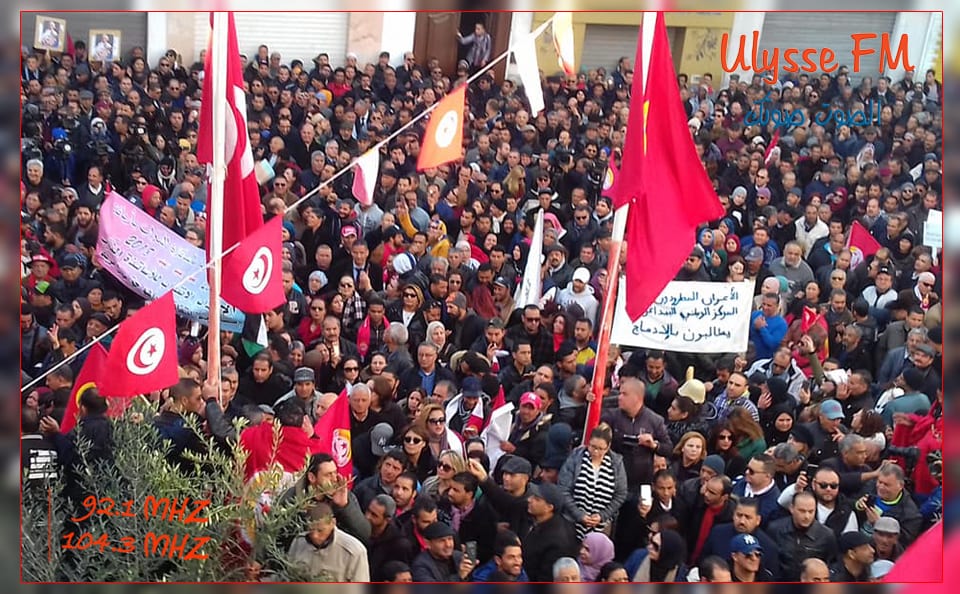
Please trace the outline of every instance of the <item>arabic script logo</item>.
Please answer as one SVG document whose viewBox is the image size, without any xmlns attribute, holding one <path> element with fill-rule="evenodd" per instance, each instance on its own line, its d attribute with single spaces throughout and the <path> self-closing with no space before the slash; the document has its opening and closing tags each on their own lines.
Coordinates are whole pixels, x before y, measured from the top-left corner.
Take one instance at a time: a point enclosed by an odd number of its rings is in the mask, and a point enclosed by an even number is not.
<svg viewBox="0 0 960 594">
<path fill-rule="evenodd" d="M 788 111 L 773 103 L 769 90 L 762 100 L 755 103 L 744 116 L 744 125 L 749 126 L 760 126 L 765 128 L 769 124 L 773 124 L 775 128 L 787 129 L 805 126 L 809 124 L 807 112 L 801 106 Z M 873 125 L 880 126 L 880 115 L 881 105 L 873 100 L 869 100 L 863 109 L 852 110 L 846 110 L 834 107 L 827 103 L 822 104 L 823 110 L 817 111 L 812 118 L 812 123 L 827 127 L 832 123 L 836 126 L 865 127 Z"/>
</svg>

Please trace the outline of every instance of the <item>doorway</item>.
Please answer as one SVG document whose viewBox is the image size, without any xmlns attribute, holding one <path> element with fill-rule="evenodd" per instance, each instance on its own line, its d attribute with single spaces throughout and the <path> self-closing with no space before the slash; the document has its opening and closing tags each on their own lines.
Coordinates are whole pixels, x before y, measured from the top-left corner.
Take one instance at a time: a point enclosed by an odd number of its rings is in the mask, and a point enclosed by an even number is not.
<svg viewBox="0 0 960 594">
<path fill-rule="evenodd" d="M 417 12 L 414 40 L 414 52 L 418 59 L 418 64 L 424 67 L 430 59 L 437 59 L 446 76 L 455 76 L 457 62 L 466 57 L 469 46 L 461 46 L 455 36 L 458 31 L 465 36 L 473 33 L 475 23 L 483 21 L 492 39 L 491 59 L 495 58 L 508 49 L 512 14 L 500 12 Z M 501 61 L 492 70 L 496 80 L 502 80 L 505 73 L 506 61 Z"/>
</svg>

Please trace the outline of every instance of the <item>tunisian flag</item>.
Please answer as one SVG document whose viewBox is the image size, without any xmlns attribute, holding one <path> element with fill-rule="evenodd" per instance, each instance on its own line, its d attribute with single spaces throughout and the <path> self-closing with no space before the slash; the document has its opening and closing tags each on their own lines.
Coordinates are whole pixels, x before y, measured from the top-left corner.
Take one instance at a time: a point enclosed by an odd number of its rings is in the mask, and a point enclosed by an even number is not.
<svg viewBox="0 0 960 594">
<path fill-rule="evenodd" d="M 348 396 L 343 392 L 314 425 L 315 439 L 319 439 L 321 444 L 321 451 L 329 452 L 336 464 L 340 475 L 346 479 L 351 479 L 353 472 L 350 421 L 350 413 Z"/>
<path fill-rule="evenodd" d="M 254 161 L 248 141 L 246 102 L 242 73 L 238 58 L 239 52 L 233 12 L 228 14 L 227 52 L 226 63 L 226 97 L 213 97 L 214 64 L 213 53 L 221 48 L 212 48 L 212 34 L 205 58 L 205 73 L 200 114 L 197 154 L 200 163 L 212 163 L 214 151 L 213 140 L 213 105 L 215 101 L 226 101 L 228 108 L 225 120 L 226 128 L 225 140 L 226 176 L 224 187 L 223 221 L 209 220 L 211 209 L 207 206 L 207 245 L 209 245 L 210 231 L 216 225 L 222 225 L 223 247 L 227 249 L 261 227 L 263 223 L 259 191 L 254 170 Z"/>
<path fill-rule="evenodd" d="M 132 317 L 122 322 L 107 357 L 105 370 L 99 379 L 98 385 L 101 393 L 106 396 L 129 397 L 167 388 L 177 383 L 179 378 L 177 356 L 176 310 L 172 291 L 168 291 L 165 295 L 143 308 Z"/>
<path fill-rule="evenodd" d="M 77 376 L 65 410 L 63 420 L 60 426 L 61 433 L 66 434 L 75 426 L 79 412 L 79 401 L 81 396 L 86 390 L 97 387 L 100 376 L 105 368 L 108 353 L 101 343 L 97 343 L 91 348 L 81 369 Z"/>
<path fill-rule="evenodd" d="M 631 203 L 625 234 L 628 252 L 625 269 L 628 283 L 626 310 L 632 319 L 640 318 L 678 271 L 690 253 L 695 240 L 695 231 L 699 225 L 722 216 L 723 208 L 695 151 L 680 98 L 662 11 L 657 17 L 649 64 L 649 72 L 642 97 L 635 93 L 631 101 L 628 129 L 620 175 L 617 204 Z M 639 42 L 636 64 L 641 63 Z"/>
<path fill-rule="evenodd" d="M 854 221 L 851 226 L 846 246 L 851 252 L 851 269 L 856 267 L 868 257 L 873 255 L 880 249 L 881 245 L 877 241 L 858 221 Z"/>
<path fill-rule="evenodd" d="M 421 171 L 461 159 L 464 121 L 464 112 L 466 85 L 461 85 L 442 100 L 432 112 L 424 137 L 417 164 L 417 170 Z"/>
<path fill-rule="evenodd" d="M 277 216 L 241 241 L 238 248 L 224 256 L 222 274 L 225 281 L 222 285 L 221 296 L 230 304 L 247 313 L 262 313 L 270 310 L 284 302 L 285 298 L 282 280 L 282 266 L 281 245 L 282 217 Z"/>
</svg>

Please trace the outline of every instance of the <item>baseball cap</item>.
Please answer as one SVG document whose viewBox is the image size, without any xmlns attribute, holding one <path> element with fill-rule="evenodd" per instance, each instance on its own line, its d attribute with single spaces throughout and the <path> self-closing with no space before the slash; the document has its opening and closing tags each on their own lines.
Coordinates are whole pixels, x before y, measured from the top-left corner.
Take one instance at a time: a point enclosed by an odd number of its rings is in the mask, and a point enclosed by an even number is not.
<svg viewBox="0 0 960 594">
<path fill-rule="evenodd" d="M 394 431 L 391 425 L 384 422 L 376 425 L 370 432 L 371 448 L 374 455 L 378 456 L 383 456 L 386 452 L 386 447 L 394 435 Z"/>
<path fill-rule="evenodd" d="M 465 398 L 469 397 L 474 398 L 480 397 L 482 393 L 481 385 L 478 378 L 471 376 L 463 380 L 461 392 Z"/>
<path fill-rule="evenodd" d="M 488 321 L 486 327 L 491 328 L 504 329 L 505 327 L 502 318 L 496 317 Z"/>
<path fill-rule="evenodd" d="M 893 275 L 892 269 L 890 267 L 884 266 L 880 266 L 877 272 L 878 276 L 880 274 Z"/>
<path fill-rule="evenodd" d="M 902 373 L 903 380 L 907 387 L 913 390 L 919 390 L 923 387 L 924 379 L 923 372 L 915 368 L 907 368 Z"/>
<path fill-rule="evenodd" d="M 308 367 L 300 367 L 295 370 L 294 375 L 294 383 L 311 382 L 315 382 L 315 373 L 313 369 Z"/>
<path fill-rule="evenodd" d="M 694 379 L 690 379 L 685 382 L 678 388 L 677 393 L 680 395 L 688 398 L 697 404 L 702 404 L 705 400 L 706 392 L 705 385 L 701 381 Z"/>
<path fill-rule="evenodd" d="M 886 559 L 882 559 L 873 562 L 870 566 L 870 578 L 874 580 L 878 580 L 883 578 L 891 571 L 894 566 L 894 562 Z"/>
<path fill-rule="evenodd" d="M 275 416 L 275 412 L 273 408 L 271 406 L 264 404 L 262 404 L 257 407 L 262 413 L 267 414 L 274 416 Z"/>
<path fill-rule="evenodd" d="M 820 414 L 831 420 L 843 419 L 844 415 L 841 404 L 837 400 L 831 399 L 827 399 L 821 405 L 820 410 Z"/>
<path fill-rule="evenodd" d="M 838 537 L 838 547 L 841 554 L 856 548 L 871 543 L 871 538 L 858 530 L 845 532 Z"/>
<path fill-rule="evenodd" d="M 588 269 L 584 267 L 578 267 L 574 272 L 572 280 L 581 282 L 585 283 L 589 282 L 590 277 L 590 273 Z"/>
<path fill-rule="evenodd" d="M 61 269 L 70 268 L 82 268 L 82 261 L 80 256 L 76 254 L 69 254 L 64 257 L 61 265 Z"/>
<path fill-rule="evenodd" d="M 542 403 L 542 399 L 536 394 L 532 392 L 525 392 L 521 397 L 519 401 L 520 406 L 528 405 L 532 406 L 536 409 L 540 409 Z"/>
<path fill-rule="evenodd" d="M 532 471 L 532 467 L 529 461 L 520 456 L 512 455 L 504 463 L 502 467 L 502 472 L 512 474 L 523 474 L 530 475 Z"/>
<path fill-rule="evenodd" d="M 510 288 L 510 283 L 504 276 L 499 276 L 494 279 L 493 284 L 502 286 L 508 289 Z"/>
<path fill-rule="evenodd" d="M 764 257 L 763 249 L 758 246 L 753 246 L 747 253 L 744 258 L 747 262 L 754 261 L 762 261 Z"/>
<path fill-rule="evenodd" d="M 356 228 L 351 225 L 344 225 L 341 230 L 341 237 L 356 236 L 357 234 Z"/>
<path fill-rule="evenodd" d="M 874 532 L 880 532 L 888 534 L 895 534 L 899 535 L 901 531 L 899 521 L 895 518 L 887 516 L 883 516 L 874 525 Z"/>
<path fill-rule="evenodd" d="M 757 538 L 749 534 L 738 534 L 731 539 L 730 548 L 732 553 L 748 554 L 756 552 L 763 552 L 763 548 Z"/>
<path fill-rule="evenodd" d="M 33 255 L 31 259 L 31 264 L 39 262 L 43 262 L 49 264 L 47 265 L 52 265 L 53 261 L 48 255 L 42 253 L 38 253 Z"/>
</svg>

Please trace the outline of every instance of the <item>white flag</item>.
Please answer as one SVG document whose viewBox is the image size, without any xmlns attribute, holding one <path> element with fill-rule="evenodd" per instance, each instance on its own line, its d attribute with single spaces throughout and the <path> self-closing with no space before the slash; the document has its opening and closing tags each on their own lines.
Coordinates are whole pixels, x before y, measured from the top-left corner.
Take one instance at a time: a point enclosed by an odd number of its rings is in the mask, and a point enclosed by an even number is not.
<svg viewBox="0 0 960 594">
<path fill-rule="evenodd" d="M 354 171 L 354 179 L 352 190 L 355 198 L 364 206 L 369 206 L 373 201 L 373 196 L 379 174 L 380 162 L 380 155 L 378 150 L 370 149 L 357 159 Z"/>
<path fill-rule="evenodd" d="M 538 213 L 527 262 L 521 282 L 518 286 L 514 297 L 516 308 L 521 309 L 531 304 L 539 305 L 542 290 L 541 269 L 541 264 L 543 249 L 544 223 L 544 213 L 541 209 Z"/>
<path fill-rule="evenodd" d="M 535 118 L 544 107 L 544 102 L 535 41 L 543 32 L 549 23 L 543 24 L 531 33 L 523 36 L 518 42 L 513 51 L 524 91 L 530 103 L 530 115 Z"/>
</svg>

